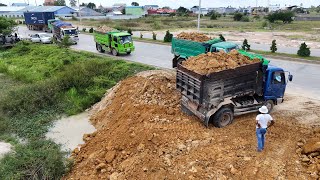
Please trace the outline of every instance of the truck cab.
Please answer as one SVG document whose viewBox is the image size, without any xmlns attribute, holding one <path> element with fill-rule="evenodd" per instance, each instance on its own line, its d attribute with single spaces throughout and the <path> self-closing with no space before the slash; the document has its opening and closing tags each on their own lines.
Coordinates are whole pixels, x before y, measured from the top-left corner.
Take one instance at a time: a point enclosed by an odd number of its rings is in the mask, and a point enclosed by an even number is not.
<svg viewBox="0 0 320 180">
<path fill-rule="evenodd" d="M 78 32 L 76 28 L 72 27 L 65 27 L 61 28 L 61 33 L 60 31 L 61 37 L 62 40 L 64 36 L 69 35 L 70 37 L 70 42 L 74 44 L 77 44 L 79 40 L 78 36 Z"/>
<path fill-rule="evenodd" d="M 220 42 L 218 43 L 212 44 L 210 50 L 210 52 L 217 52 L 222 51 L 220 50 L 227 52 L 225 53 L 229 53 L 231 50 L 235 49 L 238 50 L 239 48 L 239 46 L 237 44 L 229 42 Z"/>
<path fill-rule="evenodd" d="M 283 102 L 284 99 L 283 99 L 286 87 L 288 81 L 292 81 L 293 76 L 290 74 L 288 75 L 288 79 L 286 79 L 285 71 L 281 68 L 272 65 L 268 65 L 268 67 L 265 73 L 264 86 L 264 98 L 267 106 L 269 110 L 272 110 L 273 106 Z"/>
</svg>

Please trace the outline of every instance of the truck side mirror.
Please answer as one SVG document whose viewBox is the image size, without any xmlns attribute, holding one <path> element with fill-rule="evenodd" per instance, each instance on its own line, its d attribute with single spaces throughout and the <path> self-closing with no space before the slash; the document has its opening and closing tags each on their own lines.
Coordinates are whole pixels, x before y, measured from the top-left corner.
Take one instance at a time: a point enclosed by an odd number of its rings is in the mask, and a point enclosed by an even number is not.
<svg viewBox="0 0 320 180">
<path fill-rule="evenodd" d="M 291 82 L 293 79 L 293 75 L 289 74 L 288 76 L 288 80 Z"/>
</svg>

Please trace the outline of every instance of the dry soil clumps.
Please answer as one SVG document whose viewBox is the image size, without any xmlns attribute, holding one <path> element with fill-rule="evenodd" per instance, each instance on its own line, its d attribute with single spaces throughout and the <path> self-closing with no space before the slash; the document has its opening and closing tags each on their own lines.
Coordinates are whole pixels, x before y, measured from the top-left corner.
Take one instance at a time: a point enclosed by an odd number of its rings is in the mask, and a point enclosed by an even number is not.
<svg viewBox="0 0 320 180">
<path fill-rule="evenodd" d="M 217 72 L 228 69 L 234 69 L 237 67 L 243 66 L 244 65 L 256 63 L 261 61 L 258 59 L 254 59 L 252 60 L 248 57 L 241 54 L 236 50 L 232 50 L 230 53 L 226 53 L 223 51 L 221 51 L 217 53 L 212 53 L 210 52 L 206 54 L 202 54 L 194 57 L 192 57 L 187 60 L 182 62 L 182 65 L 189 70 L 190 70 L 202 75 L 206 75 L 215 72 Z"/>
<path fill-rule="evenodd" d="M 177 35 L 177 37 L 178 39 L 182 39 L 194 41 L 201 42 L 205 42 L 209 40 L 211 40 L 209 39 L 211 38 L 206 35 L 202 33 L 193 32 L 189 33 L 185 32 L 183 32 Z"/>
<path fill-rule="evenodd" d="M 180 96 L 175 88 L 175 73 L 160 71 L 151 71 L 124 80 L 118 84 L 114 91 L 110 91 L 100 105 L 95 107 L 95 113 L 91 119 L 98 131 L 84 136 L 85 144 L 72 152 L 75 163 L 74 167 L 65 179 L 165 179 L 266 179 L 309 179 L 311 175 L 305 172 L 303 164 L 299 161 L 300 157 L 296 152 L 296 143 L 303 137 L 308 138 L 312 136 L 310 129 L 301 126 L 294 121 L 294 117 L 285 117 L 279 114 L 272 114 L 277 123 L 268 130 L 265 150 L 261 153 L 256 152 L 255 121 L 256 114 L 251 114 L 239 117 L 230 125 L 224 128 L 207 128 L 196 118 L 192 116 L 187 116 L 180 111 Z"/>
<path fill-rule="evenodd" d="M 103 25 L 104 26 L 100 26 L 95 30 L 98 32 L 104 33 L 112 31 L 116 31 L 116 29 Z"/>
</svg>

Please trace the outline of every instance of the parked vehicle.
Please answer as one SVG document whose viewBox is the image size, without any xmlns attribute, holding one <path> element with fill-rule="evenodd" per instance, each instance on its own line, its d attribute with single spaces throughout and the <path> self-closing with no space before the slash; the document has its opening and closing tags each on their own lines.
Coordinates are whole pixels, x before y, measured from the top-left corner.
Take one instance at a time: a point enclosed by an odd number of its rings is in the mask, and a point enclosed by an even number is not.
<svg viewBox="0 0 320 180">
<path fill-rule="evenodd" d="M 53 27 L 53 23 L 61 20 L 55 19 L 49 19 L 48 22 L 48 26 L 49 32 L 53 33 L 52 32 L 54 31 Z"/>
<path fill-rule="evenodd" d="M 129 54 L 135 50 L 135 49 L 132 38 L 130 33 L 117 31 L 107 32 L 101 32 L 95 31 L 94 34 L 94 39 L 96 43 L 96 49 L 100 52 L 102 53 L 106 51 L 111 53 L 115 56 L 119 55 L 120 54 Z"/>
<path fill-rule="evenodd" d="M 286 88 L 287 80 L 292 81 L 293 76 L 289 73 L 288 78 L 286 80 L 285 72 L 282 68 L 269 65 L 265 62 L 261 61 L 253 64 L 241 66 L 234 69 L 230 69 L 212 73 L 207 75 L 202 75 L 184 68 L 182 64 L 178 64 L 177 68 L 176 83 L 177 90 L 181 92 L 182 96 L 181 101 L 181 107 L 183 111 L 189 114 L 194 114 L 202 120 L 207 127 L 210 121 L 217 127 L 222 127 L 226 126 L 232 122 L 235 116 L 258 111 L 259 107 L 266 105 L 270 113 L 274 105 L 278 105 L 284 101 L 284 93 Z"/>
<path fill-rule="evenodd" d="M 25 21 L 27 26 L 29 30 L 35 30 L 48 31 L 48 20 L 50 19 L 54 19 L 54 12 L 24 12 Z"/>
<path fill-rule="evenodd" d="M 51 35 L 47 33 L 39 33 L 31 35 L 30 36 L 30 41 L 32 42 L 39 43 L 48 44 L 52 43 L 52 35 Z"/>
<path fill-rule="evenodd" d="M 220 39 L 221 38 L 212 39 L 203 43 L 189 40 L 174 38 L 172 40 L 171 52 L 174 54 L 173 63 L 173 68 L 177 67 L 177 63 L 178 64 L 192 56 L 197 56 L 197 55 L 209 52 L 218 52 L 221 50 L 223 50 L 228 53 L 229 52 L 234 49 L 239 49 L 238 45 L 234 43 L 230 42 L 225 42 Z"/>
<path fill-rule="evenodd" d="M 69 41 L 71 42 L 69 43 L 77 44 L 79 40 L 78 35 L 78 30 L 74 27 L 73 27 L 71 23 L 64 22 L 62 21 L 57 21 L 52 23 L 53 29 L 53 38 L 54 38 L 58 41 L 62 41 L 62 40 L 67 34 L 70 38 Z"/>
<path fill-rule="evenodd" d="M 16 43 L 20 41 L 21 40 L 20 36 L 16 33 L 15 33 L 11 35 L 6 35 L 0 34 L 0 46 L 2 47 L 7 46 L 5 47 L 11 46 Z"/>
</svg>

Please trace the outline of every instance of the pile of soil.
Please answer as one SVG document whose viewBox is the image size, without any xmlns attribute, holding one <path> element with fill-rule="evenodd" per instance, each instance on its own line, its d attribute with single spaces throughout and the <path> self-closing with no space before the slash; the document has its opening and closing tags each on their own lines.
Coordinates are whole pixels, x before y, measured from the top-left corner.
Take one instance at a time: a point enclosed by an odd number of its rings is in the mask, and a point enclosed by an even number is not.
<svg viewBox="0 0 320 180">
<path fill-rule="evenodd" d="M 205 42 L 211 39 L 211 38 L 206 35 L 202 33 L 193 32 L 187 33 L 189 32 L 182 32 L 178 34 L 177 37 L 178 39 L 182 39 L 194 41 L 199 42 Z"/>
<path fill-rule="evenodd" d="M 116 29 L 103 25 L 104 26 L 100 26 L 95 30 L 98 32 L 104 33 L 112 31 L 116 31 Z"/>
<path fill-rule="evenodd" d="M 308 139 L 309 140 L 304 139 L 300 139 L 298 143 L 297 144 L 297 148 L 296 152 L 300 155 L 300 159 L 302 163 L 302 164 L 308 168 L 307 172 L 310 173 L 310 176 L 315 179 L 319 178 L 320 176 L 320 129 L 315 129 L 312 138 Z"/>
<path fill-rule="evenodd" d="M 223 51 L 221 51 L 217 53 L 213 53 L 209 52 L 206 54 L 201 54 L 197 56 L 189 58 L 187 61 L 183 61 L 182 64 L 186 69 L 199 73 L 197 74 L 206 75 L 215 72 L 217 72 L 228 69 L 234 69 L 240 66 L 256 63 L 261 61 L 258 59 L 254 59 L 252 60 L 248 57 L 241 54 L 236 50 L 233 50 L 229 52 L 231 53 L 226 53 Z"/>
<path fill-rule="evenodd" d="M 295 148 L 298 141 L 301 137 L 308 138 L 312 136 L 310 129 L 295 122 L 293 117 L 280 114 L 272 114 L 277 123 L 268 130 L 265 150 L 260 153 L 256 151 L 255 118 L 256 114 L 250 114 L 236 118 L 232 124 L 224 128 L 206 127 L 196 117 L 183 114 L 180 110 L 179 101 L 181 97 L 175 89 L 175 74 L 167 71 L 148 71 L 122 81 L 112 90 L 107 93 L 104 99 L 93 108 L 94 113 L 91 120 L 97 129 L 96 133 L 84 135 L 84 139 L 86 143 L 79 148 L 74 150 L 72 156 L 75 160 L 75 164 L 70 173 L 63 179 L 193 179 L 266 179 L 308 179 L 311 175 L 306 173 Z"/>
</svg>

